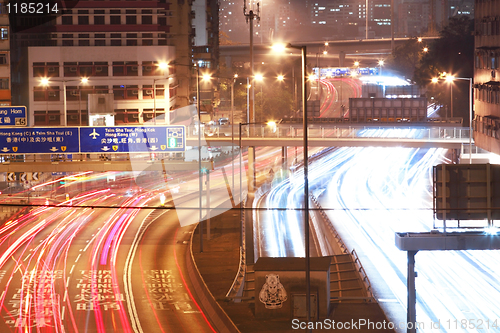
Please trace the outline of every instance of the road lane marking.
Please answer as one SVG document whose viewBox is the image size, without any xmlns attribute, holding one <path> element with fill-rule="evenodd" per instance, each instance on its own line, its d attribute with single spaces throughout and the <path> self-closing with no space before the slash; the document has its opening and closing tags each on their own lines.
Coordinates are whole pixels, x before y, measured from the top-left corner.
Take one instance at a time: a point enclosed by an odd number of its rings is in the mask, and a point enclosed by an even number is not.
<svg viewBox="0 0 500 333">
<path fill-rule="evenodd" d="M 80 260 L 81 254 L 79 254 L 76 259 L 75 262 L 78 262 L 79 258 Z"/>
<path fill-rule="evenodd" d="M 68 288 L 69 282 L 70 277 L 68 277 L 66 281 L 66 288 Z"/>
<path fill-rule="evenodd" d="M 72 274 L 75 267 L 75 265 L 73 265 L 70 271 L 70 274 Z"/>
<path fill-rule="evenodd" d="M 161 216 L 171 210 L 169 209 L 163 212 L 154 218 L 145 226 L 146 219 L 154 212 L 154 210 L 149 213 L 147 217 L 142 221 L 137 233 L 135 234 L 134 239 L 130 247 L 125 264 L 123 280 L 124 284 L 124 290 L 127 301 L 127 306 L 130 317 L 130 319 L 134 332 L 141 333 L 145 332 L 142 329 L 135 305 L 132 288 L 132 283 L 131 279 L 132 273 L 132 262 L 136 252 L 139 243 L 148 227 Z"/>
</svg>

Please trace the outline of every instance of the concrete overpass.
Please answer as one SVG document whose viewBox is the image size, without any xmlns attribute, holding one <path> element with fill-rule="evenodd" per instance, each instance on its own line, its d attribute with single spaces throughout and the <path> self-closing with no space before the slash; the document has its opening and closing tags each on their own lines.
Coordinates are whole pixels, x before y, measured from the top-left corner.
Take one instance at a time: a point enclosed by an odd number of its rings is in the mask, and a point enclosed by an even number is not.
<svg viewBox="0 0 500 333">
<path fill-rule="evenodd" d="M 374 55 L 377 54 L 383 54 L 387 55 L 392 53 L 392 46 L 396 47 L 402 45 L 411 38 L 394 38 L 394 44 L 390 38 L 385 39 L 365 39 L 328 41 L 328 54 L 320 56 L 324 58 L 340 60 L 338 66 L 343 67 L 346 56 L 350 56 L 355 55 L 360 56 L 368 54 Z M 238 45 L 220 45 L 220 56 L 229 58 L 233 61 L 249 61 L 250 53 L 249 44 L 242 44 Z M 276 54 L 272 52 L 269 44 L 254 44 L 254 56 L 256 62 L 271 58 L 276 58 Z M 311 42 L 293 42 L 292 45 L 305 45 L 311 55 L 315 55 L 321 47 L 323 51 L 325 41 L 313 41 Z M 422 37 L 424 45 L 439 37 Z M 300 56 L 300 52 L 295 52 L 297 56 Z M 294 50 L 289 51 L 294 53 Z"/>
</svg>

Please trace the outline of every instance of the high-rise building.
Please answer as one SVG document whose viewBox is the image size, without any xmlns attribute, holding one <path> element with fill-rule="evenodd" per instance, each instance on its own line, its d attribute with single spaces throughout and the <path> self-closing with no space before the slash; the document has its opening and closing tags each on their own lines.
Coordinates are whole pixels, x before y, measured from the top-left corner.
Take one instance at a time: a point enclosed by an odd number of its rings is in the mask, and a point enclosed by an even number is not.
<svg viewBox="0 0 500 333">
<path fill-rule="evenodd" d="M 243 6 L 244 4 L 242 0 L 220 0 L 219 19 L 219 30 L 226 35 L 227 40 L 223 41 L 226 43 L 248 43 L 249 34 L 243 10 Z"/>
<path fill-rule="evenodd" d="M 8 1 L 0 1 L 0 106 L 6 106 L 11 105 L 11 97 L 10 52 L 10 33 L 9 18 L 7 9 L 6 5 Z"/>
<path fill-rule="evenodd" d="M 479 147 L 500 155 L 500 73 L 499 69 L 500 53 L 500 0 L 489 1 L 481 0 L 476 0 L 474 10 L 475 16 L 475 47 L 474 92 L 474 143 Z"/>
<path fill-rule="evenodd" d="M 403 37 L 420 36 L 424 34 L 424 32 L 428 31 L 431 19 L 431 10 L 429 1 L 413 0 L 408 0 L 403 2 L 399 5 L 398 12 L 398 36 Z"/>
<path fill-rule="evenodd" d="M 195 0 L 192 5 L 193 25 L 194 32 L 193 51 L 192 58 L 196 65 L 202 68 L 213 76 L 218 77 L 219 59 L 219 4 L 217 0 Z M 202 103 L 204 111 L 212 112 L 214 103 L 219 99 L 219 94 L 217 80 L 211 82 L 203 83 L 200 89 L 200 99 Z"/>
<path fill-rule="evenodd" d="M 107 114 L 117 123 L 143 123 L 150 120 L 168 124 L 176 115 L 175 110 L 192 103 L 194 95 L 193 44 L 197 35 L 193 25 L 194 14 L 191 1 L 132 1 L 126 0 L 104 1 L 82 1 L 57 1 L 57 10 L 38 17 L 31 15 L 11 15 L 14 32 L 12 40 L 14 74 L 13 83 L 13 98 L 17 104 L 28 106 L 28 121 L 30 125 L 92 125 L 95 112 L 103 113 L 103 108 L 96 105 L 94 100 L 105 101 Z M 200 37 L 209 41 L 210 54 L 219 54 L 213 49 L 217 41 L 210 38 L 214 34 L 212 25 L 209 21 L 204 28 L 198 29 Z M 199 16 L 207 20 L 207 9 L 213 1 L 206 0 L 206 4 Z M 81 76 L 90 78 L 86 84 L 79 83 Z"/>
</svg>

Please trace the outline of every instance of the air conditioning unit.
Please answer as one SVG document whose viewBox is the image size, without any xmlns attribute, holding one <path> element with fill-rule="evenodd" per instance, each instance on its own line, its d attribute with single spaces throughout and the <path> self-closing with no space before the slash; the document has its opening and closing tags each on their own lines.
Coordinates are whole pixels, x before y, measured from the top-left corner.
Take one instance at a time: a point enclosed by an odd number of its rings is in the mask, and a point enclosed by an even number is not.
<svg viewBox="0 0 500 333">
<path fill-rule="evenodd" d="M 99 66 L 98 65 L 95 69 L 96 73 L 98 72 L 102 72 L 103 68 Z"/>
<path fill-rule="evenodd" d="M 50 97 L 55 97 L 58 95 L 54 92 L 49 92 L 48 95 Z"/>
<path fill-rule="evenodd" d="M 72 90 L 71 92 L 70 90 L 70 95 L 73 96 L 78 96 L 79 94 L 79 92 L 74 90 Z"/>
<path fill-rule="evenodd" d="M 144 69 L 146 71 L 151 71 L 152 69 L 152 67 L 150 66 L 145 66 Z"/>
<path fill-rule="evenodd" d="M 49 115 L 49 120 L 57 120 L 57 116 L 55 116 L 51 115 L 50 117 Z"/>
<path fill-rule="evenodd" d="M 72 120 L 78 120 L 78 115 L 70 115 L 69 119 L 70 118 Z"/>
<path fill-rule="evenodd" d="M 70 67 L 69 70 L 71 72 L 77 72 L 77 67 Z"/>
<path fill-rule="evenodd" d="M 48 72 L 50 73 L 51 72 L 55 72 L 56 70 L 56 68 L 54 67 L 48 67 Z"/>
<path fill-rule="evenodd" d="M 135 119 L 138 119 L 139 118 L 139 114 L 134 114 L 131 116 Z"/>
<path fill-rule="evenodd" d="M 145 94 L 148 95 L 152 95 L 153 94 L 153 90 L 151 89 L 147 89 L 149 90 L 145 90 Z"/>
<path fill-rule="evenodd" d="M 132 66 L 131 69 L 133 71 L 138 71 L 138 66 Z"/>
<path fill-rule="evenodd" d="M 138 95 L 138 90 L 133 90 L 132 93 L 134 95 Z"/>
</svg>

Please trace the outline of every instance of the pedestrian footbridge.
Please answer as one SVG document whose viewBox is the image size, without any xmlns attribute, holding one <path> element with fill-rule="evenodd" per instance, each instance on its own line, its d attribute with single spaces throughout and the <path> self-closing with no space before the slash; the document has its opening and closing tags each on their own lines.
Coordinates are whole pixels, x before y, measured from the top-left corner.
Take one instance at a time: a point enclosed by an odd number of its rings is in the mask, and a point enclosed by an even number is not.
<svg viewBox="0 0 500 333">
<path fill-rule="evenodd" d="M 451 149 L 461 149 L 463 145 L 473 144 L 469 136 L 469 128 L 461 127 L 383 127 L 349 126 L 311 125 L 307 131 L 308 146 L 325 147 L 337 146 L 358 147 L 402 147 L 425 148 L 433 147 Z M 241 136 L 239 125 L 212 128 L 204 127 L 204 139 L 208 145 L 267 146 L 303 146 L 304 142 L 303 129 L 296 125 L 282 125 L 253 124 L 241 126 Z M 197 127 L 187 129 L 187 146 L 198 146 L 198 138 Z"/>
</svg>

